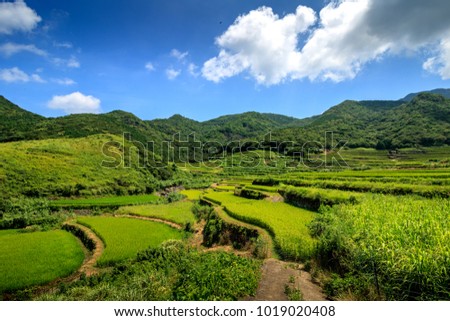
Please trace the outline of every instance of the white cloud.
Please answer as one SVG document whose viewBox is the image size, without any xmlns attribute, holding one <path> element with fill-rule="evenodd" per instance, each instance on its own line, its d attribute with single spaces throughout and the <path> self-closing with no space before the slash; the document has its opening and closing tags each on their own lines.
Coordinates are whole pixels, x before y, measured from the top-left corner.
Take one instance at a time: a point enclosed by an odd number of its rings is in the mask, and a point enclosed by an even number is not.
<svg viewBox="0 0 450 321">
<path fill-rule="evenodd" d="M 187 70 L 188 70 L 189 74 L 193 76 L 193 77 L 197 77 L 201 74 L 198 71 L 198 69 L 199 67 L 193 63 L 189 63 Z"/>
<path fill-rule="evenodd" d="M 299 5 L 296 11 L 281 18 L 270 9 L 264 6 L 239 17 L 216 41 L 220 50 L 218 55 L 203 63 L 202 74 L 206 79 L 217 82 L 247 71 L 259 84 L 271 85 L 294 79 L 329 80 L 336 82 L 354 78 L 366 63 L 382 59 L 386 55 L 414 54 L 425 48 L 435 54 L 427 59 L 422 67 L 427 70 L 438 74 L 445 79 L 450 79 L 450 2 L 446 0 L 396 0 L 386 1 L 364 0 L 337 0 L 329 2 L 320 12 L 318 21 L 313 10 Z"/>
<path fill-rule="evenodd" d="M 61 48 L 69 49 L 73 48 L 73 44 L 69 42 L 54 42 L 53 45 L 54 47 Z"/>
<path fill-rule="evenodd" d="M 145 69 L 151 72 L 151 71 L 155 71 L 155 67 L 151 62 L 147 62 L 145 65 Z"/>
<path fill-rule="evenodd" d="M 169 80 L 173 80 L 177 78 L 180 75 L 181 71 L 182 70 L 176 70 L 172 68 L 168 68 L 170 69 L 166 69 L 166 75 Z"/>
<path fill-rule="evenodd" d="M 170 55 L 178 60 L 178 61 L 183 62 L 184 62 L 186 57 L 187 57 L 189 53 L 187 52 L 180 52 L 180 51 L 176 49 L 172 49 Z"/>
<path fill-rule="evenodd" d="M 47 52 L 43 50 L 38 48 L 34 45 L 30 44 L 29 45 L 19 44 L 9 42 L 4 44 L 0 45 L 0 51 L 4 56 L 9 57 L 15 54 L 22 52 L 28 52 L 41 56 L 47 56 Z"/>
<path fill-rule="evenodd" d="M 68 59 L 64 59 L 56 57 L 51 59 L 51 60 L 55 65 L 60 66 L 64 66 L 70 68 L 78 68 L 80 67 L 80 63 L 76 57 L 74 56 L 72 56 Z"/>
<path fill-rule="evenodd" d="M 207 61 L 204 65 L 202 71 L 204 77 L 215 82 L 233 76 L 246 70 L 256 79 L 257 83 L 270 85 L 278 83 L 289 77 L 299 68 L 300 54 L 297 49 L 298 35 L 307 31 L 308 27 L 315 23 L 316 17 L 313 10 L 303 6 L 299 6 L 294 14 L 289 14 L 281 18 L 273 12 L 271 8 L 261 7 L 237 18 L 234 24 L 230 26 L 226 32 L 216 39 L 216 44 L 222 48 L 218 56 Z"/>
<path fill-rule="evenodd" d="M 45 83 L 45 79 L 44 81 L 38 74 L 32 74 L 30 75 L 26 73 L 20 69 L 16 67 L 12 67 L 14 68 L 6 69 L 0 69 L 0 80 L 10 83 L 21 82 L 25 83 L 28 82 L 32 82 Z"/>
<path fill-rule="evenodd" d="M 78 68 L 80 67 L 80 63 L 73 55 L 67 62 L 67 67 L 74 68 Z"/>
<path fill-rule="evenodd" d="M 58 96 L 54 96 L 47 104 L 49 108 L 54 109 L 58 109 L 62 110 L 68 114 L 85 113 L 99 113 L 101 101 L 97 98 L 90 95 L 85 95 L 79 92 L 74 92 L 68 95 Z"/>
<path fill-rule="evenodd" d="M 60 79 L 52 79 L 52 81 L 60 85 L 70 86 L 71 85 L 75 85 L 76 83 L 75 81 L 69 78 L 64 78 Z"/>
<path fill-rule="evenodd" d="M 427 72 L 438 74 L 442 79 L 446 80 L 450 79 L 450 35 L 448 38 L 441 40 L 438 46 L 436 55 L 429 58 L 424 62 L 423 67 Z"/>
<path fill-rule="evenodd" d="M 15 31 L 23 31 L 25 32 L 33 30 L 36 26 L 42 19 L 35 11 L 27 6 L 25 2 L 21 0 L 18 0 L 14 2 L 0 2 L 0 34 L 11 34 Z"/>
</svg>

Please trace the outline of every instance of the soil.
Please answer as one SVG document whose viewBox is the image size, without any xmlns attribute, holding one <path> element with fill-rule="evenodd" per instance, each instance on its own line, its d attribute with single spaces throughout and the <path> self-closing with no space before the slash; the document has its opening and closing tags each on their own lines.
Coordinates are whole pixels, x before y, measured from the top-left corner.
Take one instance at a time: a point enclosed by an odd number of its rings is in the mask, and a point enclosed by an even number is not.
<svg viewBox="0 0 450 321">
<path fill-rule="evenodd" d="M 311 275 L 302 269 L 302 265 L 295 263 L 286 262 L 271 258 L 265 260 L 262 269 L 262 276 L 255 296 L 246 298 L 243 300 L 260 301 L 285 301 L 289 299 L 285 291 L 286 285 L 288 285 L 292 288 L 300 290 L 305 301 L 322 301 L 327 300 L 320 287 L 312 281 Z"/>
<path fill-rule="evenodd" d="M 90 275 L 98 274 L 99 270 L 97 267 L 95 267 L 97 261 L 103 253 L 105 247 L 103 241 L 90 229 L 82 225 L 72 222 L 67 224 L 77 227 L 84 231 L 88 238 L 94 241 L 95 245 L 95 249 L 87 255 L 82 265 L 74 276 L 78 276 L 84 274 L 87 276 L 92 276 Z"/>
</svg>

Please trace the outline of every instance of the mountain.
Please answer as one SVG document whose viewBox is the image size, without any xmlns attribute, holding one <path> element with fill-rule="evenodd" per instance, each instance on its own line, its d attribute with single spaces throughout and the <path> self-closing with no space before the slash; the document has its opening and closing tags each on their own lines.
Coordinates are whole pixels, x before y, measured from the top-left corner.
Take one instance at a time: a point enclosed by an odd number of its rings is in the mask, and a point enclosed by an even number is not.
<svg viewBox="0 0 450 321">
<path fill-rule="evenodd" d="M 345 141 L 347 147 L 367 147 L 385 149 L 424 146 L 439 146 L 445 144 L 450 144 L 450 100 L 438 94 L 426 93 L 420 93 L 409 102 L 372 101 L 370 102 L 346 101 L 325 111 L 322 115 L 317 116 L 308 124 L 302 127 L 280 129 L 274 132 L 272 138 L 278 141 L 295 141 L 300 146 L 307 142 L 318 142 L 327 143 L 327 148 L 336 142 L 325 142 L 325 132 L 333 132 L 335 140 Z"/>
<path fill-rule="evenodd" d="M 151 141 L 160 142 L 163 138 L 162 134 L 150 126 L 147 122 L 143 121 L 134 115 L 130 113 L 122 111 L 113 111 L 105 114 L 74 114 L 62 117 L 54 118 L 47 118 L 37 123 L 35 129 L 30 133 L 35 137 L 39 139 L 65 137 L 75 138 L 98 134 L 103 134 L 107 133 L 121 136 L 125 133 L 129 133 L 132 140 L 138 141 L 144 143 Z"/>
<path fill-rule="evenodd" d="M 125 132 L 136 145 L 140 143 L 154 142 L 156 153 L 160 154 L 161 142 L 174 139 L 175 134 L 180 133 L 180 149 L 189 135 L 194 133 L 197 140 L 218 142 L 225 145 L 232 141 L 260 142 L 270 131 L 272 140 L 280 142 L 292 141 L 297 143 L 297 148 L 307 142 L 324 142 L 329 149 L 334 143 L 329 141 L 325 142 L 325 132 L 333 132 L 335 139 L 347 141 L 346 147 L 368 147 L 384 149 L 423 146 L 436 146 L 450 143 L 450 100 L 444 97 L 450 95 L 450 89 L 437 89 L 429 92 L 408 95 L 404 98 L 396 101 L 383 100 L 361 101 L 347 100 L 329 109 L 320 115 L 302 119 L 269 113 L 248 112 L 240 114 L 227 115 L 203 122 L 199 122 L 177 114 L 167 119 L 158 119 L 147 121 L 142 120 L 130 113 L 118 110 L 103 114 L 78 114 L 54 118 L 46 118 L 29 112 L 0 97 L 0 142 L 70 137 L 77 138 L 100 134 L 110 134 L 122 136 Z"/>
<path fill-rule="evenodd" d="M 0 142 L 12 141 L 16 141 L 23 140 L 28 138 L 28 132 L 39 122 L 45 119 L 45 118 L 39 115 L 30 112 L 23 109 L 9 101 L 1 95 L 0 98 Z"/>
<path fill-rule="evenodd" d="M 203 122 L 198 122 L 184 117 L 180 115 L 175 115 L 167 119 L 157 119 L 147 122 L 154 128 L 165 134 L 170 139 L 175 133 L 180 133 L 182 139 L 186 139 L 187 135 L 194 133 L 196 138 L 205 141 L 218 141 L 220 142 L 245 139 L 250 139 L 262 136 L 275 129 L 287 126 L 299 120 L 295 118 L 282 115 L 267 113 L 248 112 L 240 114 L 227 115 Z"/>
<path fill-rule="evenodd" d="M 446 89 L 441 88 L 432 90 L 428 91 L 425 91 L 417 93 L 411 93 L 406 96 L 399 101 L 408 102 L 410 102 L 414 98 L 420 94 L 423 93 L 428 93 L 437 94 L 442 96 L 446 98 L 450 98 L 450 89 Z"/>
</svg>

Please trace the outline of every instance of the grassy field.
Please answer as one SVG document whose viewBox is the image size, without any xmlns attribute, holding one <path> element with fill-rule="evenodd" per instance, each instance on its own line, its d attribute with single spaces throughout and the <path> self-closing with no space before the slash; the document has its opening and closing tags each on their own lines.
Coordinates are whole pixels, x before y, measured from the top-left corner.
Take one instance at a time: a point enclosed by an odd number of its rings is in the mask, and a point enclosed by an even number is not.
<svg viewBox="0 0 450 321">
<path fill-rule="evenodd" d="M 190 200 L 194 201 L 199 199 L 200 197 L 204 192 L 205 191 L 201 190 L 190 189 L 188 190 L 183 190 L 179 192 L 183 195 L 184 195 Z"/>
<path fill-rule="evenodd" d="M 150 247 L 155 247 L 159 245 L 163 242 L 170 239 L 182 239 L 183 233 L 162 223 L 158 223 L 154 222 L 128 218 L 102 217 L 80 217 L 77 222 L 92 229 L 105 243 L 105 250 L 102 255 L 97 264 L 101 266 L 112 264 L 128 258 L 132 258 L 140 251 Z"/>
<path fill-rule="evenodd" d="M 74 207 L 78 208 L 83 207 L 122 206 L 155 203 L 162 199 L 158 196 L 151 194 L 149 195 L 138 195 L 116 196 L 111 197 L 89 198 L 67 199 L 54 200 L 49 202 L 49 205 L 53 207 Z"/>
<path fill-rule="evenodd" d="M 204 197 L 208 200 L 210 200 L 220 204 L 226 208 L 228 214 L 233 217 L 249 223 L 257 225 L 266 229 L 274 236 L 274 240 L 279 251 L 282 257 L 293 259 L 308 259 L 312 254 L 315 242 L 311 237 L 307 225 L 311 222 L 315 215 L 313 212 L 295 207 L 282 202 L 272 202 L 265 200 L 254 200 L 238 197 L 228 192 L 209 192 Z"/>
<path fill-rule="evenodd" d="M 192 206 L 192 202 L 181 201 L 167 204 L 149 205 L 128 206 L 120 208 L 117 212 L 119 214 L 129 214 L 147 217 L 157 218 L 169 221 L 180 224 L 191 223 L 191 224 L 195 223 L 195 217 L 191 210 Z"/>
<path fill-rule="evenodd" d="M 376 284 L 378 283 L 381 297 L 391 300 L 450 300 L 449 278 L 450 254 L 450 201 L 441 199 L 428 200 L 409 196 L 399 196 L 367 195 L 358 205 L 342 204 L 329 209 L 318 215 L 312 226 L 315 235 L 319 238 L 318 253 L 325 265 L 329 265 L 344 273 L 328 285 L 332 295 L 340 295 L 351 292 L 362 298 L 380 298 L 377 294 Z"/>
<path fill-rule="evenodd" d="M 59 277 L 63 277 L 69 275 L 78 269 L 81 265 L 84 259 L 84 254 L 82 249 L 76 238 L 69 233 L 64 231 L 58 230 L 43 232 L 36 232 L 22 233 L 18 230 L 1 230 L 0 235 L 0 293 L 6 291 L 21 289 L 29 286 L 42 284 L 53 280 Z"/>
</svg>

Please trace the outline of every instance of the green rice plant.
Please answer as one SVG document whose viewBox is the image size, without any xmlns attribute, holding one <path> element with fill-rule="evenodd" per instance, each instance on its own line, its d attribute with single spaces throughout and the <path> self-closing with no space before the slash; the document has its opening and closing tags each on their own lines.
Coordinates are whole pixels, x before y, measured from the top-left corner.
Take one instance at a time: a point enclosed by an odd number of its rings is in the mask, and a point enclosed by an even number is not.
<svg viewBox="0 0 450 321">
<path fill-rule="evenodd" d="M 133 258 L 137 252 L 147 248 L 159 246 L 163 242 L 170 239 L 182 239 L 183 233 L 162 223 L 141 220 L 129 218 L 103 217 L 80 217 L 77 222 L 90 228 L 102 239 L 105 244 L 105 250 L 97 263 L 100 266 L 110 265 L 126 259 Z"/>
<path fill-rule="evenodd" d="M 369 280 L 373 287 L 378 285 L 381 295 L 390 300 L 450 300 L 450 291 L 448 287 L 450 283 L 449 265 L 450 261 L 450 200 L 436 199 L 430 200 L 406 196 L 399 197 L 376 195 L 368 195 L 357 205 L 343 204 L 327 209 L 315 219 L 311 226 L 313 233 L 319 238 L 318 247 L 318 254 L 321 262 L 340 272 L 343 278 L 351 277 L 357 280 Z M 363 284 L 367 282 L 354 281 Z"/>
<path fill-rule="evenodd" d="M 205 195 L 205 199 L 221 204 L 229 215 L 242 221 L 259 226 L 267 230 L 271 234 L 274 239 L 275 244 L 282 257 L 298 260 L 306 259 L 311 256 L 315 242 L 310 235 L 307 225 L 311 222 L 315 215 L 313 212 L 298 208 L 282 202 L 272 202 L 265 200 L 253 200 L 239 197 L 227 192 L 210 192 Z"/>
<path fill-rule="evenodd" d="M 180 191 L 180 193 L 186 196 L 189 200 L 194 201 L 199 199 L 200 197 L 204 192 L 203 190 L 189 189 L 188 190 L 184 190 Z"/>
<path fill-rule="evenodd" d="M 301 187 L 285 186 L 279 189 L 280 194 L 283 196 L 288 203 L 301 207 L 317 211 L 322 206 L 331 206 L 342 203 L 355 203 L 362 197 L 363 193 L 350 192 L 338 190 L 323 189 L 311 187 Z"/>
<path fill-rule="evenodd" d="M 54 200 L 49 202 L 51 207 L 81 208 L 90 207 L 110 207 L 132 205 L 144 204 L 155 203 L 162 201 L 161 197 L 151 194 L 147 195 L 134 195 L 118 196 L 95 198 L 86 198 L 68 199 L 64 199 Z"/>
<path fill-rule="evenodd" d="M 64 277 L 69 275 L 78 269 L 81 265 L 84 259 L 84 254 L 82 249 L 76 238 L 66 231 L 56 230 L 41 232 L 34 232 L 22 233 L 22 230 L 2 230 L 0 234 L 0 293 L 24 288 L 49 282 L 59 277 Z"/>
<path fill-rule="evenodd" d="M 191 210 L 192 206 L 191 202 L 184 201 L 180 202 L 176 202 L 167 204 L 158 204 L 142 205 L 121 207 L 117 212 L 119 214 L 128 214 L 146 217 L 149 217 L 161 219 L 173 222 L 179 224 L 183 224 L 187 223 L 194 224 L 195 222 L 195 217 Z"/>
</svg>

